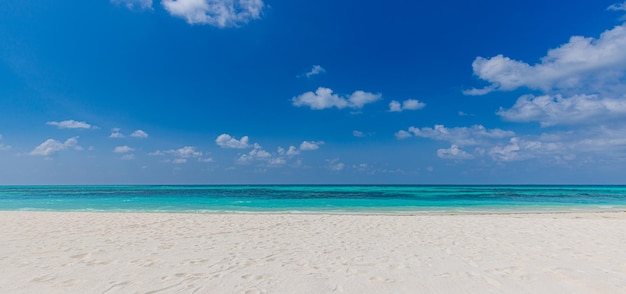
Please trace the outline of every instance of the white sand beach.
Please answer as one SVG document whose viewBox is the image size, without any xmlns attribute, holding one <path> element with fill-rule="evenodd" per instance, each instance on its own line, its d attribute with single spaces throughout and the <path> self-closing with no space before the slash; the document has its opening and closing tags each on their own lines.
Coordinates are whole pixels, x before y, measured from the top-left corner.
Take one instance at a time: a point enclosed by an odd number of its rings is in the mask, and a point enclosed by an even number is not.
<svg viewBox="0 0 626 294">
<path fill-rule="evenodd" d="M 626 212 L 537 213 L 533 214 L 396 215 L 262 214 L 89 213 L 61 212 L 0 212 L 0 293 L 7 293 L 346 293 L 624 293 L 626 284 Z"/>
</svg>

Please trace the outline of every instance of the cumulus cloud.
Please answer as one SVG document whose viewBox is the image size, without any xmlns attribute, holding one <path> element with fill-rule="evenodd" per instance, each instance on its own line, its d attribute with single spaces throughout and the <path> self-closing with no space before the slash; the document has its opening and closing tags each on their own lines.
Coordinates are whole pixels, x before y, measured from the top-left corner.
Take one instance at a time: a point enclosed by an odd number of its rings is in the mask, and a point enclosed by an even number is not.
<svg viewBox="0 0 626 294">
<path fill-rule="evenodd" d="M 311 70 L 308 72 L 307 72 L 299 76 L 305 76 L 303 77 L 309 78 L 312 76 L 320 74 L 326 72 L 326 71 L 322 66 L 318 65 L 313 65 Z"/>
<path fill-rule="evenodd" d="M 496 146 L 491 149 L 489 153 L 493 158 L 495 160 L 505 161 L 509 161 L 520 160 L 521 158 L 519 154 L 520 148 L 518 142 L 518 138 L 512 138 L 510 143 L 504 146 Z"/>
<path fill-rule="evenodd" d="M 458 145 L 452 144 L 450 148 L 444 149 L 438 149 L 437 152 L 437 156 L 444 159 L 472 159 L 473 157 L 472 155 L 461 149 Z"/>
<path fill-rule="evenodd" d="M 312 151 L 316 150 L 320 148 L 320 145 L 322 145 L 325 143 L 322 141 L 304 141 L 297 147 L 292 145 L 286 150 L 280 146 L 277 151 L 278 155 L 286 155 L 290 157 L 293 156 L 300 154 L 301 151 Z"/>
<path fill-rule="evenodd" d="M 560 164 L 573 164 L 577 158 L 587 158 L 594 160 L 626 161 L 626 126 L 620 125 L 615 126 L 595 125 L 590 125 L 571 130 L 563 130 L 543 133 L 539 135 L 516 135 L 512 132 L 488 130 L 475 126 L 468 128 L 451 128 L 439 127 L 418 129 L 422 132 L 422 137 L 450 142 L 451 147 L 438 149 L 436 153 L 439 158 L 448 159 L 466 160 L 487 157 L 494 161 L 503 163 L 526 160 L 538 160 Z M 407 136 L 414 136 L 412 132 L 404 131 Z M 472 151 L 463 147 L 473 146 Z M 472 134 L 473 138 L 466 134 Z"/>
<path fill-rule="evenodd" d="M 276 167 L 284 164 L 295 156 L 300 154 L 304 151 L 313 151 L 319 149 L 324 142 L 322 141 L 303 141 L 298 147 L 291 145 L 286 149 L 278 146 L 276 153 L 267 152 L 261 145 L 255 143 L 252 150 L 246 153 L 240 154 L 239 155 L 235 163 L 242 164 L 248 164 L 256 161 L 265 164 L 270 167 Z"/>
<path fill-rule="evenodd" d="M 215 141 L 217 145 L 223 148 L 232 149 L 245 149 L 250 147 L 249 141 L 249 137 L 248 136 L 244 136 L 239 139 L 239 140 L 233 137 L 228 134 L 222 134 L 217 137 Z"/>
<path fill-rule="evenodd" d="M 401 130 L 395 133 L 395 135 L 396 139 L 400 139 L 399 140 L 408 138 L 412 137 L 412 134 L 410 132 L 403 130 Z"/>
<path fill-rule="evenodd" d="M 64 121 L 57 122 L 55 121 L 50 121 L 45 123 L 48 125 L 55 126 L 59 128 L 60 129 L 92 129 L 97 128 L 83 121 L 67 120 Z"/>
<path fill-rule="evenodd" d="M 152 0 L 110 0 L 111 3 L 118 5 L 122 5 L 131 10 L 147 10 L 152 9 Z"/>
<path fill-rule="evenodd" d="M 230 27 L 236 27 L 251 20 L 260 18 L 264 4 L 262 0 L 162 0 L 161 5 L 173 16 L 183 18 L 190 24 L 202 24 L 209 25 L 221 28 Z"/>
<path fill-rule="evenodd" d="M 345 164 L 339 161 L 339 159 L 330 159 L 332 160 L 327 160 L 327 166 L 330 170 L 335 171 L 340 171 L 344 169 L 345 168 Z"/>
<path fill-rule="evenodd" d="M 350 107 L 355 108 L 362 108 L 364 105 L 369 104 L 375 102 L 381 98 L 382 96 L 381 94 L 377 94 L 361 91 L 355 91 L 354 93 L 350 95 L 348 99 L 349 105 Z"/>
<path fill-rule="evenodd" d="M 141 130 L 137 130 L 130 134 L 131 137 L 140 138 L 147 138 L 150 136 L 145 131 Z"/>
<path fill-rule="evenodd" d="M 300 145 L 300 147 L 299 147 L 301 151 L 310 151 L 319 149 L 320 144 L 321 145 L 325 143 L 322 141 L 303 141 Z"/>
<path fill-rule="evenodd" d="M 35 156 L 50 156 L 58 152 L 70 149 L 82 150 L 82 147 L 78 145 L 78 137 L 72 137 L 63 142 L 58 141 L 53 139 L 49 139 L 45 141 L 38 146 L 33 149 L 29 154 Z"/>
<path fill-rule="evenodd" d="M 286 152 L 285 149 L 281 147 L 279 147 L 277 151 L 279 155 L 285 155 L 292 156 L 300 154 L 300 150 L 294 146 L 289 146 Z"/>
<path fill-rule="evenodd" d="M 268 160 L 272 159 L 272 154 L 264 150 L 259 144 L 255 145 L 254 149 L 249 152 L 245 154 L 240 155 L 240 156 L 237 160 L 237 162 L 241 164 L 245 164 L 255 160 Z"/>
<path fill-rule="evenodd" d="M 544 95 L 540 96 L 528 95 L 521 96 L 510 109 L 501 109 L 496 113 L 506 120 L 517 122 L 529 122 L 533 121 L 540 122 L 541 126 L 549 126 L 563 124 L 594 123 L 597 120 L 607 120 L 622 117 L 626 114 L 626 99 L 617 99 L 601 98 L 597 95 L 585 95 L 583 94 L 565 98 L 561 95 Z"/>
<path fill-rule="evenodd" d="M 164 151 L 158 150 L 147 154 L 153 156 L 164 156 L 169 155 L 171 159 L 166 159 L 162 161 L 177 164 L 182 164 L 187 163 L 189 159 L 196 159 L 200 162 L 213 162 L 213 159 L 209 157 L 202 157 L 203 155 L 202 151 L 197 151 L 195 147 L 191 146 L 187 146 L 177 149 L 172 149 Z"/>
<path fill-rule="evenodd" d="M 402 102 L 401 102 L 394 100 L 389 103 L 389 111 L 392 112 L 401 112 L 405 110 L 418 110 L 423 108 L 427 105 L 426 104 L 417 100 L 413 99 L 409 99 Z"/>
<path fill-rule="evenodd" d="M 399 102 L 395 100 L 392 100 L 389 104 L 389 111 L 392 112 L 401 112 L 402 110 L 402 104 Z"/>
<path fill-rule="evenodd" d="M 419 128 L 411 127 L 406 131 L 402 130 L 396 133 L 396 138 L 402 139 L 414 136 L 450 142 L 459 146 L 476 145 L 480 144 L 485 139 L 495 139 L 515 136 L 515 133 L 511 131 L 506 131 L 498 128 L 492 129 L 488 129 L 481 125 L 474 125 L 470 127 L 461 127 L 447 128 L 443 125 L 436 125 L 432 128 L 428 127 Z"/>
<path fill-rule="evenodd" d="M 113 152 L 118 153 L 126 153 L 134 151 L 134 149 L 128 146 L 124 145 L 125 146 L 118 146 L 114 148 Z"/>
<path fill-rule="evenodd" d="M 365 134 L 362 132 L 357 130 L 353 130 L 352 133 L 352 134 L 354 137 L 358 137 L 360 138 L 365 137 Z"/>
<path fill-rule="evenodd" d="M 121 133 L 119 128 L 113 128 L 109 137 L 110 138 L 124 138 L 125 136 Z"/>
<path fill-rule="evenodd" d="M 474 74 L 481 79 L 491 83 L 486 88 L 466 90 L 464 94 L 473 95 L 485 94 L 497 90 L 512 90 L 522 87 L 547 91 L 557 89 L 602 89 L 608 86 L 620 84 L 623 79 L 626 68 L 626 23 L 604 32 L 597 39 L 588 37 L 574 36 L 566 43 L 557 48 L 549 50 L 546 56 L 542 58 L 540 63 L 532 65 L 500 55 L 489 58 L 477 57 L 472 64 Z M 621 4 L 613 8 L 617 9 L 623 7 Z"/>
<path fill-rule="evenodd" d="M 164 156 L 165 154 L 165 153 L 159 150 L 156 150 L 156 151 L 148 153 L 148 155 L 153 156 Z"/>
<path fill-rule="evenodd" d="M 498 145 L 493 147 L 489 150 L 489 154 L 495 161 L 516 161 L 543 156 L 544 155 L 553 155 L 558 154 L 567 155 L 574 151 L 560 142 L 551 142 L 549 138 L 525 139 L 517 137 L 512 137 L 506 145 Z"/>
<path fill-rule="evenodd" d="M 175 156 L 181 158 L 195 158 L 200 157 L 204 154 L 202 152 L 195 150 L 195 147 L 191 146 L 186 146 L 178 149 L 174 149 L 165 151 L 165 153 L 174 155 Z"/>
<path fill-rule="evenodd" d="M 361 91 L 355 91 L 350 96 L 342 97 L 336 94 L 329 88 L 320 87 L 314 92 L 306 92 L 298 96 L 292 98 L 293 105 L 298 107 L 307 106 L 314 110 L 320 110 L 334 107 L 340 109 L 346 108 L 346 107 L 359 109 L 366 105 L 377 101 L 383 96 L 379 93 L 372 93 Z"/>
<path fill-rule="evenodd" d="M 290 146 L 287 151 L 286 154 L 291 156 L 292 155 L 296 155 L 300 153 L 300 151 L 294 146 Z"/>
<path fill-rule="evenodd" d="M 626 0 L 625 2 L 617 4 L 613 4 L 611 5 L 607 8 L 608 10 L 619 11 L 626 11 Z"/>
<path fill-rule="evenodd" d="M 134 132 L 130 134 L 130 137 L 137 138 L 147 138 L 149 137 L 148 133 L 142 130 L 135 130 Z M 113 128 L 109 137 L 110 138 L 125 138 L 126 136 L 127 135 L 122 134 L 120 128 Z"/>
</svg>

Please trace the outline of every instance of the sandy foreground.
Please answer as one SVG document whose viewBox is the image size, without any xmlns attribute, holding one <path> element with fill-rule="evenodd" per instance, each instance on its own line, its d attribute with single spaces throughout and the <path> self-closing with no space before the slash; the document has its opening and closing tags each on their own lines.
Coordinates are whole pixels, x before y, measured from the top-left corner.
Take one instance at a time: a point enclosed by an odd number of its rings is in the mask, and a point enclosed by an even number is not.
<svg viewBox="0 0 626 294">
<path fill-rule="evenodd" d="M 0 293 L 328 293 L 332 292 L 363 293 L 622 293 L 626 290 L 626 212 L 592 213 L 428 215 L 229 214 L 109 213 L 28 212 L 0 212 Z"/>
</svg>

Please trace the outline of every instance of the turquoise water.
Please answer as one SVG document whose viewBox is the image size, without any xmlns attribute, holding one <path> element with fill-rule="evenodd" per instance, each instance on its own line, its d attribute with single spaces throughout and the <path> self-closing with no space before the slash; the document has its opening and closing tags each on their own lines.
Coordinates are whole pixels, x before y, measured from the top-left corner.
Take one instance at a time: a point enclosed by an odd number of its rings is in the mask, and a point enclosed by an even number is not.
<svg viewBox="0 0 626 294">
<path fill-rule="evenodd" d="M 626 186 L 0 186 L 0 210 L 65 211 L 139 211 L 194 212 L 229 211 L 242 212 L 424 212 L 505 211 L 561 211 L 584 210 L 626 210 Z"/>
</svg>

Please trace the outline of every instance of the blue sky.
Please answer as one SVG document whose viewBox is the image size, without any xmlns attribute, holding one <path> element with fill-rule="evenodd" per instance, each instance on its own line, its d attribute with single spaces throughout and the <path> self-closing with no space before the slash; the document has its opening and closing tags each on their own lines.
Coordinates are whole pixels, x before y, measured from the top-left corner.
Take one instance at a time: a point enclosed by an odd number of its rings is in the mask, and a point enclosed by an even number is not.
<svg viewBox="0 0 626 294">
<path fill-rule="evenodd" d="M 72 1 L 9 0 L 0 2 L 0 184 L 352 184 L 606 184 L 626 184 L 626 2 L 616 1 L 502 1 L 395 1 L 148 0 Z"/>
</svg>

